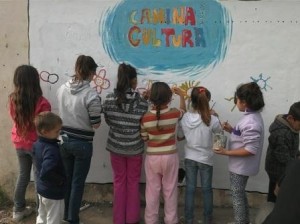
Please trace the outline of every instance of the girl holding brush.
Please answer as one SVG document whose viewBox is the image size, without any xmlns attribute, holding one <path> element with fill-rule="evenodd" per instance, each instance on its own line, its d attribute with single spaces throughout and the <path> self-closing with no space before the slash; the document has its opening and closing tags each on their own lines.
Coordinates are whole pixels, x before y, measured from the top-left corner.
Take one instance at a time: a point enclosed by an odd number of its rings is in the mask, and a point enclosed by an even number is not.
<svg viewBox="0 0 300 224">
<path fill-rule="evenodd" d="M 203 223 L 207 224 L 211 224 L 213 220 L 213 195 L 212 186 L 213 164 L 213 134 L 221 132 L 222 128 L 219 120 L 217 116 L 211 115 L 211 109 L 209 108 L 210 92 L 204 87 L 194 87 L 191 93 L 191 106 L 192 108 L 189 112 L 185 113 L 180 123 L 183 132 L 186 140 L 186 143 L 184 147 L 185 151 L 185 159 L 186 183 L 185 206 L 185 223 L 190 224 L 194 223 L 194 205 L 195 193 L 197 185 L 197 174 L 199 170 L 203 200 Z"/>
</svg>

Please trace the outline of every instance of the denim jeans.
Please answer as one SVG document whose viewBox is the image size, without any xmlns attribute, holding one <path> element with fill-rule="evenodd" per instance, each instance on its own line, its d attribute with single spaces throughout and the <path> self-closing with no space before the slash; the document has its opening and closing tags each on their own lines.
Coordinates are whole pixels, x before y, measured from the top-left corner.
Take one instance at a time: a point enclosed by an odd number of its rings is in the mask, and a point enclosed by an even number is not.
<svg viewBox="0 0 300 224">
<path fill-rule="evenodd" d="M 67 180 L 67 188 L 65 198 L 65 206 L 64 219 L 70 223 L 75 224 L 79 224 L 79 213 L 83 195 L 86 177 L 87 177 L 90 167 L 92 154 L 93 152 L 92 142 L 85 141 L 63 136 L 63 143 L 61 149 L 61 153 L 64 164 L 66 170 Z"/>
<path fill-rule="evenodd" d="M 21 149 L 16 149 L 19 165 L 19 172 L 17 182 L 15 187 L 14 196 L 14 206 L 13 210 L 16 212 L 20 212 L 24 210 L 26 206 L 25 196 L 27 187 L 29 183 L 30 179 L 31 169 L 33 165 L 33 156 L 32 151 L 29 151 Z M 35 172 L 35 167 L 34 170 Z"/>
<path fill-rule="evenodd" d="M 210 223 L 212 219 L 213 207 L 213 200 L 212 181 L 213 167 L 209 165 L 194 161 L 189 159 L 185 159 L 186 182 L 185 205 L 185 223 L 190 224 L 194 223 L 194 210 L 195 204 L 194 206 L 195 193 L 197 185 L 197 174 L 199 169 L 201 185 L 203 200 L 203 206 L 204 210 L 203 213 L 204 219 L 204 223 Z"/>
</svg>

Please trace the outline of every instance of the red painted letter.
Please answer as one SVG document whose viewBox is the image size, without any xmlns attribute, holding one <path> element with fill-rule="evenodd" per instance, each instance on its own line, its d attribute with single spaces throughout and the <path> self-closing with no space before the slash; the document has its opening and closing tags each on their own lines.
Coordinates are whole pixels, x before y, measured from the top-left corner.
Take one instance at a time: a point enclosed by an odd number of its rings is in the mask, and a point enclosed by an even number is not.
<svg viewBox="0 0 300 224">
<path fill-rule="evenodd" d="M 170 45 L 170 36 L 175 34 L 175 32 L 174 28 L 162 28 L 161 30 L 163 35 L 164 33 L 166 36 L 165 40 L 166 42 L 166 47 L 169 47 Z"/>
<path fill-rule="evenodd" d="M 134 33 L 135 33 L 139 34 L 141 31 L 139 27 L 135 26 L 134 26 L 130 28 L 128 35 L 129 42 L 135 47 L 137 47 L 139 45 L 140 41 L 140 39 L 136 38 L 138 39 L 134 39 L 133 37 Z"/>
</svg>

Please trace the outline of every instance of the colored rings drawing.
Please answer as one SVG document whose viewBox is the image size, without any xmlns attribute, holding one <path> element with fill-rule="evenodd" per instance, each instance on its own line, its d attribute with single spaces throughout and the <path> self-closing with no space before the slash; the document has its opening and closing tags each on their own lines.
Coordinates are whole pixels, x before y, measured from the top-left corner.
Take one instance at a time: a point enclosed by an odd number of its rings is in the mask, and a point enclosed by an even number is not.
<svg viewBox="0 0 300 224">
<path fill-rule="evenodd" d="M 54 73 L 50 73 L 46 71 L 42 71 L 40 74 L 41 81 L 42 79 L 45 82 L 49 82 L 47 83 L 53 84 L 57 83 L 59 79 L 59 76 L 58 75 Z"/>
</svg>

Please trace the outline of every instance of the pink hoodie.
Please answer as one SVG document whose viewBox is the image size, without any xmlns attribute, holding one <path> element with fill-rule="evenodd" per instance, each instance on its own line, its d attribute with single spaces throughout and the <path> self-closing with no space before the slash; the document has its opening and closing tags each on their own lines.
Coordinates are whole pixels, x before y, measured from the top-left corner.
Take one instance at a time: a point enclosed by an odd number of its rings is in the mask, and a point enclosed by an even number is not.
<svg viewBox="0 0 300 224">
<path fill-rule="evenodd" d="M 31 151 L 33 143 L 37 140 L 37 134 L 35 129 L 30 130 L 29 129 L 25 138 L 22 137 L 17 134 L 16 125 L 14 122 L 12 129 L 11 135 L 11 139 L 17 149 L 22 149 L 27 151 Z M 51 106 L 47 99 L 42 96 L 38 101 L 36 107 L 35 111 L 35 115 L 39 114 L 40 112 L 47 111 L 51 111 Z M 10 114 L 12 118 L 14 117 L 15 113 L 14 108 L 12 102 L 10 102 L 9 109 Z"/>
</svg>

